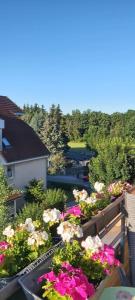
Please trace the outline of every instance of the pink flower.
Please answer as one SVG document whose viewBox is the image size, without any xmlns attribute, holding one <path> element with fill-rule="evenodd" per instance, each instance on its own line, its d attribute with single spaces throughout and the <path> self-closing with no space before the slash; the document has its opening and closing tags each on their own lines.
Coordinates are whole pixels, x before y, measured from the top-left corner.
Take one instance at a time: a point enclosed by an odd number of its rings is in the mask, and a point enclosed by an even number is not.
<svg viewBox="0 0 135 300">
<path fill-rule="evenodd" d="M 63 262 L 62 264 L 62 268 L 66 269 L 67 271 L 72 272 L 74 271 L 74 267 L 67 262 Z"/>
<path fill-rule="evenodd" d="M 37 282 L 40 283 L 44 280 L 46 279 L 47 280 L 51 282 L 56 280 L 56 276 L 54 272 L 52 270 L 51 272 L 44 274 L 38 278 Z"/>
<path fill-rule="evenodd" d="M 62 263 L 62 268 L 58 275 L 56 276 L 53 271 L 44 275 L 45 276 L 43 277 L 47 279 L 47 281 L 52 282 L 51 289 L 53 284 L 54 291 L 55 290 L 62 296 L 67 295 L 71 297 L 71 299 L 76 300 L 85 300 L 87 299 L 95 293 L 95 290 L 93 284 L 89 283 L 87 278 L 86 276 L 80 268 L 74 268 L 73 266 L 66 262 Z"/>
<path fill-rule="evenodd" d="M 98 252 L 93 254 L 91 258 L 95 261 L 97 260 L 101 262 L 101 264 L 107 264 L 109 266 L 119 266 L 120 264 L 119 259 L 118 261 L 115 257 L 115 252 L 113 247 L 106 245 L 104 245 L 104 248 Z M 108 272 L 108 269 L 105 269 L 106 273 Z"/>
<path fill-rule="evenodd" d="M 83 215 L 79 206 L 74 206 L 70 208 L 64 213 L 61 213 L 61 219 L 64 219 L 66 216 L 71 215 L 78 217 L 81 217 L 79 216 Z"/>
<path fill-rule="evenodd" d="M 82 214 L 81 210 L 79 206 L 73 206 L 73 207 L 67 210 L 67 214 L 71 214 L 75 216 L 79 216 L 78 217 L 82 215 Z"/>
<path fill-rule="evenodd" d="M 8 243 L 5 241 L 1 241 L 0 244 L 0 250 L 5 250 L 9 247 L 9 243 Z"/>
<path fill-rule="evenodd" d="M 2 265 L 3 264 L 5 259 L 5 255 L 4 254 L 0 254 L 0 265 Z"/>
</svg>

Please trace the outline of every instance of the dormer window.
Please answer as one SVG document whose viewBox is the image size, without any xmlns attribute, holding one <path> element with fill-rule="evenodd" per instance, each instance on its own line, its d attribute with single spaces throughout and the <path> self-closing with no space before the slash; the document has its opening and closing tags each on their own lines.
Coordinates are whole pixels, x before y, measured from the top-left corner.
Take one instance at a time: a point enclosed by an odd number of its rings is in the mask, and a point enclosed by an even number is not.
<svg viewBox="0 0 135 300">
<path fill-rule="evenodd" d="M 23 114 L 23 112 L 15 112 L 14 114 L 19 117 L 20 116 L 24 115 Z"/>
<path fill-rule="evenodd" d="M 3 146 L 7 148 L 7 147 L 11 147 L 11 145 L 7 138 L 3 137 L 2 140 Z"/>
</svg>

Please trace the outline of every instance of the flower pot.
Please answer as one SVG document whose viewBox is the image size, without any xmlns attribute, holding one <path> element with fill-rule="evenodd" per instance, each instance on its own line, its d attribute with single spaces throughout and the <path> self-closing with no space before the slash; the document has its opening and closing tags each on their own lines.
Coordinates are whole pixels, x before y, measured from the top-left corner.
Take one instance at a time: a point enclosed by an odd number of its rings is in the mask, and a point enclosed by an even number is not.
<svg viewBox="0 0 135 300">
<path fill-rule="evenodd" d="M 19 281 L 27 300 L 40 300 L 44 299 L 40 296 L 41 285 L 37 283 L 37 278 L 43 274 L 43 273 L 48 272 L 50 263 L 51 263 L 51 257 L 45 262 L 44 266 L 41 266 L 36 269 L 34 273 L 28 274 L 22 277 Z M 88 299 L 93 300 L 98 300 L 100 297 L 104 289 L 104 288 L 112 286 L 118 286 L 121 284 L 119 274 L 117 270 L 117 268 L 114 268 L 109 276 L 108 276 L 100 283 L 94 296 L 93 296 Z"/>
<path fill-rule="evenodd" d="M 94 296 L 89 299 L 91 300 L 96 300 L 100 299 L 101 294 L 102 294 L 104 289 L 108 287 L 120 286 L 121 284 L 121 282 L 119 274 L 117 268 L 114 268 L 111 273 L 110 275 L 106 276 L 106 278 L 102 281 L 101 282 L 98 287 L 96 292 Z"/>
</svg>

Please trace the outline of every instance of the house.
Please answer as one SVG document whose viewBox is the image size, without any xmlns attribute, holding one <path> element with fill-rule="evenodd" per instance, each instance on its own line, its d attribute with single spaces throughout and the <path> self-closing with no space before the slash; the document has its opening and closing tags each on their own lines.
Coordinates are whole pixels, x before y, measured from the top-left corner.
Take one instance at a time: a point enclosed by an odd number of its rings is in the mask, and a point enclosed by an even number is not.
<svg viewBox="0 0 135 300">
<path fill-rule="evenodd" d="M 22 110 L 13 102 L 8 98 L 4 96 L 0 96 L 0 165 L 4 166 L 6 174 L 8 178 L 9 184 L 19 188 L 22 188 L 28 184 L 28 182 L 34 178 L 39 179 L 43 179 L 45 188 L 46 187 L 47 175 L 46 177 L 47 172 L 48 160 L 49 152 L 38 136 L 30 126 L 23 121 L 20 117 L 22 114 Z"/>
</svg>

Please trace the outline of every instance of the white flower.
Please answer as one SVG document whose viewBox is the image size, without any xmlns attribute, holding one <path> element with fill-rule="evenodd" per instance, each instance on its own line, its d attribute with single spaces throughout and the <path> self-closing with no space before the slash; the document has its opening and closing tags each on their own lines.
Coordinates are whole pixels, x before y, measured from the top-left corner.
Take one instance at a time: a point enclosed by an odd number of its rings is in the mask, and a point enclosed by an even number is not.
<svg viewBox="0 0 135 300">
<path fill-rule="evenodd" d="M 79 194 L 79 190 L 74 189 L 73 192 L 73 196 L 74 194 L 75 199 L 77 199 Z"/>
<path fill-rule="evenodd" d="M 24 223 L 25 227 L 25 229 L 29 232 L 34 232 L 35 231 L 35 227 L 33 223 L 31 218 L 27 218 L 25 221 L 25 225 Z"/>
<path fill-rule="evenodd" d="M 73 224 L 72 225 L 69 221 L 65 221 L 61 223 L 57 228 L 57 232 L 62 238 L 64 242 L 69 242 L 74 236 L 78 236 L 76 237 L 81 238 L 83 236 L 83 232 L 81 227 L 79 225 Z"/>
<path fill-rule="evenodd" d="M 28 241 L 27 241 L 29 246 L 30 246 L 34 245 L 35 241 L 35 239 L 31 237 L 28 237 Z"/>
<path fill-rule="evenodd" d="M 78 225 L 77 224 L 75 230 L 75 234 L 78 238 L 82 238 L 83 236 L 83 232 L 82 228 Z"/>
<path fill-rule="evenodd" d="M 102 192 L 104 187 L 105 187 L 104 183 L 96 182 L 94 185 L 94 189 L 99 193 L 101 193 Z"/>
<path fill-rule="evenodd" d="M 44 211 L 43 215 L 43 219 L 45 223 L 52 222 L 56 222 L 60 220 L 61 216 L 61 212 L 55 208 L 53 209 L 48 209 Z"/>
<path fill-rule="evenodd" d="M 86 199 L 88 196 L 88 195 L 87 191 L 83 189 L 83 190 L 79 192 L 80 201 L 81 199 L 82 201 Z"/>
<path fill-rule="evenodd" d="M 48 239 L 48 235 L 46 231 L 41 231 L 43 232 L 39 231 L 34 231 L 34 233 L 33 231 L 27 241 L 28 243 L 28 245 L 32 246 L 34 245 L 38 247 L 45 244 L 45 241 L 49 240 Z"/>
<path fill-rule="evenodd" d="M 92 197 L 88 197 L 85 201 L 87 204 L 91 204 L 94 205 L 96 203 L 97 199 Z"/>
<path fill-rule="evenodd" d="M 103 246 L 102 242 L 98 235 L 94 237 L 88 236 L 84 242 L 83 240 L 81 244 L 84 249 L 85 247 L 86 252 L 88 250 L 92 253 L 98 252 L 100 248 L 104 247 Z"/>
<path fill-rule="evenodd" d="M 84 190 L 80 191 L 75 189 L 73 190 L 73 194 L 76 200 L 83 200 L 81 201 L 85 200 L 88 196 L 88 195 L 87 191 L 83 189 Z"/>
<path fill-rule="evenodd" d="M 3 235 L 7 236 L 9 238 L 13 237 L 14 233 L 14 229 L 11 228 L 11 225 L 10 225 L 6 227 L 3 232 Z"/>
<path fill-rule="evenodd" d="M 42 231 L 44 232 L 41 232 L 41 238 L 46 241 L 48 240 L 48 235 L 46 231 Z"/>
</svg>

